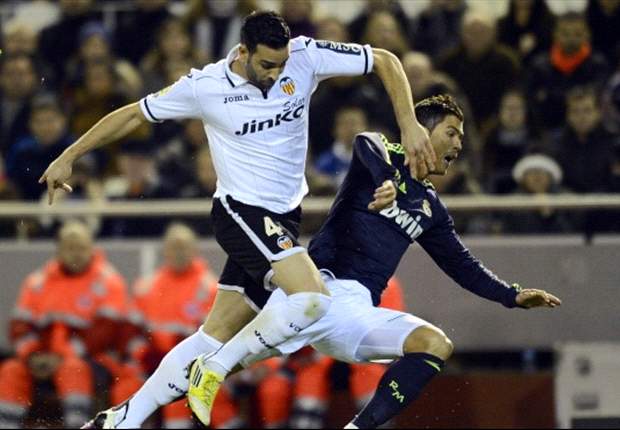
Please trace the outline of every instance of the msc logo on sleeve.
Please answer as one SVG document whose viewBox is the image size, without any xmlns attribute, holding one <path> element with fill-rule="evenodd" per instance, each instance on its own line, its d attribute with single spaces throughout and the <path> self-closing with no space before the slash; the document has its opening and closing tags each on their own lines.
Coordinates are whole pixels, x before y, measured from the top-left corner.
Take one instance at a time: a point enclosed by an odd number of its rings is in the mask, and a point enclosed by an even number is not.
<svg viewBox="0 0 620 430">
<path fill-rule="evenodd" d="M 294 94 L 295 92 L 295 84 L 293 80 L 289 77 L 287 76 L 280 79 L 279 84 L 280 82 L 280 87 L 284 93 L 290 96 Z"/>
<path fill-rule="evenodd" d="M 343 54 L 357 55 L 361 55 L 361 48 L 358 46 L 352 44 L 322 40 L 317 40 L 316 43 L 317 48 L 322 49 L 326 49 Z"/>
</svg>

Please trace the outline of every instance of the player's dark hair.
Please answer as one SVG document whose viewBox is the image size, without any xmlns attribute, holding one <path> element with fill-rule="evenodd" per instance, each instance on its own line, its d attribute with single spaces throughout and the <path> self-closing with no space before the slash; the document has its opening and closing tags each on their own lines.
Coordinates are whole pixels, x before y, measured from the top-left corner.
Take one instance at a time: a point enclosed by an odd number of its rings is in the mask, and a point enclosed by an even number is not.
<svg viewBox="0 0 620 430">
<path fill-rule="evenodd" d="M 453 115 L 463 122 L 464 116 L 461 108 L 455 100 L 449 95 L 437 95 L 422 100 L 415 105 L 415 113 L 419 123 L 430 131 L 434 129 L 436 125 L 440 123 L 449 115 Z"/>
<path fill-rule="evenodd" d="M 251 53 L 255 52 L 258 44 L 262 44 L 274 49 L 280 49 L 287 46 L 290 39 L 290 30 L 288 25 L 282 17 L 277 13 L 273 11 L 261 11 L 259 12 L 254 12 L 245 18 L 241 30 L 241 43 L 244 44 Z"/>
</svg>

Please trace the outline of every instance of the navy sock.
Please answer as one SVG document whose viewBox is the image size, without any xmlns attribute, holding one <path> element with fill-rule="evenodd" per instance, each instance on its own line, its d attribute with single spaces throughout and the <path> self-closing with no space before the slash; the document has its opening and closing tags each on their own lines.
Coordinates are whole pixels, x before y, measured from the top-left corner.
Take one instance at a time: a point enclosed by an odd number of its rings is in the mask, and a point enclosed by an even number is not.
<svg viewBox="0 0 620 430">
<path fill-rule="evenodd" d="M 361 429 L 367 429 L 376 428 L 395 416 L 415 399 L 417 398 L 424 387 L 441 369 L 445 363 L 440 358 L 426 353 L 411 353 L 405 355 L 390 366 L 381 379 L 373 398 L 355 418 L 352 423 Z"/>
</svg>

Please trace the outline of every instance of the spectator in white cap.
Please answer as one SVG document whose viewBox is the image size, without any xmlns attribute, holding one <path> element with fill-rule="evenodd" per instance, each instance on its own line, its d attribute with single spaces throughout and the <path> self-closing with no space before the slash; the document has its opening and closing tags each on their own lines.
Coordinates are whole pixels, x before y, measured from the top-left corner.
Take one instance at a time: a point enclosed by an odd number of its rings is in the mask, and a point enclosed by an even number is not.
<svg viewBox="0 0 620 430">
<path fill-rule="evenodd" d="M 560 191 L 563 175 L 560 165 L 551 157 L 541 154 L 531 154 L 523 157 L 515 165 L 512 172 L 514 180 L 519 186 L 519 192 L 538 195 L 556 193 Z M 563 233 L 571 230 L 571 224 L 565 213 L 559 213 L 548 207 L 544 207 L 534 211 L 522 212 L 518 211 L 502 214 L 500 218 L 503 233 L 529 234 L 554 233 Z"/>
<path fill-rule="evenodd" d="M 523 157 L 517 162 L 512 171 L 513 178 L 519 186 L 520 191 L 535 194 L 540 194 L 556 192 L 562 182 L 563 174 L 561 167 L 553 158 L 543 154 L 531 154 Z"/>
</svg>

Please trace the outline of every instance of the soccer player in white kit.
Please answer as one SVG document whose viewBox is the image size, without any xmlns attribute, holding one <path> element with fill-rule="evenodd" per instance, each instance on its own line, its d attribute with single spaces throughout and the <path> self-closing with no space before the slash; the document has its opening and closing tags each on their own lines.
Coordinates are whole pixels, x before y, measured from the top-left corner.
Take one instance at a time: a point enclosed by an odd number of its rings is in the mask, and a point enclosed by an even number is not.
<svg viewBox="0 0 620 430">
<path fill-rule="evenodd" d="M 197 355 L 219 350 L 207 368 L 197 361 L 191 377 L 195 390 L 188 395 L 194 411 L 204 424 L 208 424 L 213 390 L 236 363 L 249 354 L 260 354 L 287 340 L 325 315 L 332 301 L 317 268 L 297 241 L 301 199 L 308 191 L 304 173 L 308 141 L 308 109 L 310 98 L 320 81 L 333 76 L 362 75 L 374 71 L 382 81 L 391 100 L 401 131 L 401 140 L 406 152 L 411 173 L 425 175 L 435 161 L 426 130 L 416 120 L 410 88 L 399 60 L 391 53 L 365 45 L 320 41 L 303 36 L 291 40 L 287 23 L 275 12 L 258 12 L 246 17 L 241 32 L 241 43 L 223 59 L 200 70 L 194 70 L 171 86 L 115 111 L 103 118 L 49 166 L 39 182 L 47 184 L 50 204 L 56 189 L 70 190 L 68 183 L 73 162 L 88 151 L 121 138 L 145 122 L 198 118 L 203 121 L 218 178 L 212 213 L 215 237 L 229 257 L 221 277 L 215 304 L 202 329 L 174 348 L 163 360 L 155 373 L 133 397 L 121 405 L 99 414 L 91 425 L 112 428 L 137 428 L 157 407 L 170 402 L 187 391 L 188 383 L 184 368 Z M 287 294 L 287 299 L 252 319 L 265 302 L 275 285 Z"/>
</svg>

